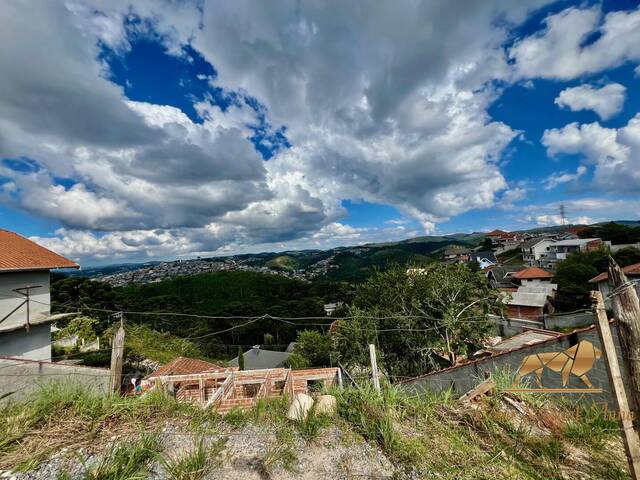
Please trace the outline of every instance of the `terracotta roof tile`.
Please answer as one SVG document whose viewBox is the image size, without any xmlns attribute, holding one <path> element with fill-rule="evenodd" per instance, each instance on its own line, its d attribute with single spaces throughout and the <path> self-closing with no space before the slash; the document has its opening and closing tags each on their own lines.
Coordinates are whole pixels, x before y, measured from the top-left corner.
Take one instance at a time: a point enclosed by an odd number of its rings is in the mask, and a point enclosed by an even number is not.
<svg viewBox="0 0 640 480">
<path fill-rule="evenodd" d="M 78 264 L 39 245 L 32 241 L 13 232 L 0 229 L 0 271 L 43 270 L 59 268 L 79 268 Z"/>
<path fill-rule="evenodd" d="M 513 277 L 520 279 L 530 279 L 547 278 L 551 278 L 554 276 L 549 272 L 537 267 L 528 267 L 513 274 Z"/>
<path fill-rule="evenodd" d="M 630 276 L 640 276 L 640 263 L 636 263 L 622 268 L 623 273 Z M 590 283 L 596 283 L 608 279 L 608 272 L 604 272 L 589 280 Z"/>
<path fill-rule="evenodd" d="M 147 380 L 161 376 L 174 375 L 182 375 L 197 374 L 217 370 L 224 370 L 226 367 L 221 366 L 202 360 L 185 357 L 178 357 L 170 362 L 162 366 L 158 369 L 144 378 L 144 380 Z"/>
</svg>

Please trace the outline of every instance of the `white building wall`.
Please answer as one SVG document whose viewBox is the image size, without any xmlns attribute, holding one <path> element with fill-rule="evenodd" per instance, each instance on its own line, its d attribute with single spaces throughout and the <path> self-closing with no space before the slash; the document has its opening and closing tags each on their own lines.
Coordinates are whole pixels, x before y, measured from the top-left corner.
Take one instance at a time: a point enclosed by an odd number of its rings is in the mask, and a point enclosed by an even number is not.
<svg viewBox="0 0 640 480">
<path fill-rule="evenodd" d="M 553 240 L 544 240 L 537 244 L 533 248 L 533 253 L 535 261 L 540 261 L 544 257 L 548 255 L 554 242 Z"/>
<path fill-rule="evenodd" d="M 45 324 L 33 325 L 27 332 L 25 328 L 11 331 L 0 332 L 0 357 L 17 357 L 30 360 L 43 361 L 51 361 L 51 323 L 43 323 Z"/>
<path fill-rule="evenodd" d="M 25 327 L 27 322 L 27 309 L 25 304 L 0 323 L 0 356 L 16 356 L 36 360 L 47 360 L 51 358 L 51 328 L 49 323 L 38 325 L 37 324 L 50 316 L 50 294 L 49 271 L 15 272 L 0 272 L 0 320 L 7 315 L 24 301 L 25 297 L 14 291 L 18 288 L 37 285 L 40 287 L 31 289 L 29 308 L 29 315 L 30 323 L 35 323 L 28 332 Z"/>
</svg>

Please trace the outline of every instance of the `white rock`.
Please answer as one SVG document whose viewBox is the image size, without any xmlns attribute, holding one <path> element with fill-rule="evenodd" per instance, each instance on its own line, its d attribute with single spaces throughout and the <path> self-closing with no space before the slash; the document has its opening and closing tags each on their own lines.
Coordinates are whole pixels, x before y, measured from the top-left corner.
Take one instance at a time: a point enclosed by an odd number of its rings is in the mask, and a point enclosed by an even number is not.
<svg viewBox="0 0 640 480">
<path fill-rule="evenodd" d="M 300 393 L 296 394 L 290 406 L 288 411 L 287 418 L 293 420 L 304 420 L 307 416 L 312 407 L 314 402 L 312 398 L 308 394 Z"/>
<path fill-rule="evenodd" d="M 332 395 L 322 395 L 317 398 L 315 404 L 315 412 L 322 415 L 334 415 L 337 411 L 337 402 L 336 398 Z"/>
</svg>

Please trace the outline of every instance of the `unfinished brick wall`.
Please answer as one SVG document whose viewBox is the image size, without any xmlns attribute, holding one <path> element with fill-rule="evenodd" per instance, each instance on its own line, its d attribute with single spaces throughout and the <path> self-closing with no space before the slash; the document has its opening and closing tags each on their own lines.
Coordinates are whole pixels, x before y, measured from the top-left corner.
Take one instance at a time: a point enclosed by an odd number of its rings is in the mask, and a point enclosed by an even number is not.
<svg viewBox="0 0 640 480">
<path fill-rule="evenodd" d="M 212 373 L 217 378 L 207 378 L 207 374 L 172 376 L 165 377 L 163 381 L 174 385 L 177 400 L 194 404 L 206 405 L 211 399 L 215 399 L 212 407 L 221 413 L 225 413 L 236 407 L 243 409 L 252 408 L 261 398 L 272 398 L 300 393 L 314 393 L 321 390 L 323 386 L 332 386 L 338 381 L 338 368 L 325 368 L 298 370 L 290 370 L 282 368 L 275 369 L 227 372 L 225 375 Z M 231 381 L 217 399 L 213 398 L 227 380 Z"/>
</svg>

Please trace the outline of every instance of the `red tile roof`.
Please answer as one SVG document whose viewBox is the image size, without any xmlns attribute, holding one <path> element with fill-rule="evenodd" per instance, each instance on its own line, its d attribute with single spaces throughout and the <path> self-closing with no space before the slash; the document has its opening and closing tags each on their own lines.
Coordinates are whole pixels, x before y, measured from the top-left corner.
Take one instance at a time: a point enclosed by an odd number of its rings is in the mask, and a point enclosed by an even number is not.
<svg viewBox="0 0 640 480">
<path fill-rule="evenodd" d="M 226 368 L 206 361 L 185 357 L 178 357 L 170 362 L 162 366 L 158 369 L 144 378 L 144 380 L 147 380 L 161 376 L 174 375 L 182 375 L 197 374 L 217 370 L 223 370 Z"/>
<path fill-rule="evenodd" d="M 497 229 L 495 230 L 490 232 L 485 235 L 489 236 L 502 237 L 512 235 L 507 232 Z"/>
<path fill-rule="evenodd" d="M 549 272 L 537 267 L 528 267 L 513 274 L 513 278 L 524 279 L 534 279 L 547 278 L 551 278 L 554 276 Z"/>
<path fill-rule="evenodd" d="M 623 273 L 629 276 L 640 276 L 640 263 L 636 263 L 622 268 Z M 596 283 L 608 279 L 608 272 L 604 272 L 589 280 L 590 283 Z"/>
<path fill-rule="evenodd" d="M 10 231 L 0 229 L 0 271 L 43 270 L 59 268 L 79 268 L 78 264 L 41 246 L 22 236 Z"/>
</svg>

